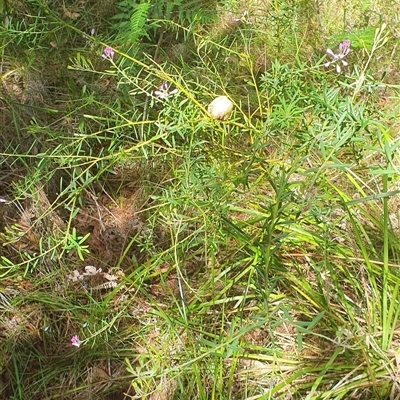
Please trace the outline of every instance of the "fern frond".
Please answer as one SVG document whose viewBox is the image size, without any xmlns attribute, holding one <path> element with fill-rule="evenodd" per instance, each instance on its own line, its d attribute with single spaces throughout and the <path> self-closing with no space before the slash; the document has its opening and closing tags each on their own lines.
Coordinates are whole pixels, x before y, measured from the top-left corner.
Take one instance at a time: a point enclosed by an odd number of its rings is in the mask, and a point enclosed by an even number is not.
<svg viewBox="0 0 400 400">
<path fill-rule="evenodd" d="M 95 70 L 91 61 L 83 56 L 82 54 L 78 53 L 77 54 L 74 58 L 70 58 L 71 63 L 72 64 L 68 66 L 68 69 L 72 70 L 81 71 L 87 71 L 92 72 Z"/>
<path fill-rule="evenodd" d="M 130 20 L 130 32 L 129 39 L 132 44 L 137 42 L 141 36 L 146 36 L 147 34 L 145 27 L 147 20 L 150 4 L 149 2 L 143 2 L 145 3 L 138 4 L 132 14 Z"/>
</svg>

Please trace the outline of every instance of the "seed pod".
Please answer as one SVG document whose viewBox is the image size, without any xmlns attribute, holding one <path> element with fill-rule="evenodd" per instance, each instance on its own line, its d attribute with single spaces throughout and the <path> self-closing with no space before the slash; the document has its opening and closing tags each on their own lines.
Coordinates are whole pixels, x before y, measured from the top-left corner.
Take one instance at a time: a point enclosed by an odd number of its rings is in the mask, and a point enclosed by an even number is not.
<svg viewBox="0 0 400 400">
<path fill-rule="evenodd" d="M 216 98 L 209 104 L 208 109 L 208 111 L 215 119 L 224 121 L 228 119 L 233 109 L 233 104 L 229 98 L 225 96 L 220 96 Z"/>
</svg>

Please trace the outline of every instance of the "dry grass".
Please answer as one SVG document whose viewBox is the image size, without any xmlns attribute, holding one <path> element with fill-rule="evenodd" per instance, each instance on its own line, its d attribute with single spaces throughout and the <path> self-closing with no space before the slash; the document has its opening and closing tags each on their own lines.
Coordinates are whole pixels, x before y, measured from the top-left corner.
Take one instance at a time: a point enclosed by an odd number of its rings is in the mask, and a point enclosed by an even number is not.
<svg viewBox="0 0 400 400">
<path fill-rule="evenodd" d="M 54 2 L 49 17 L 63 34 L 47 25 L 38 41 L 48 54 L 40 74 L 33 58 L 16 62 L 15 49 L 6 46 L 2 59 L 1 102 L 4 141 L 0 144 L 0 197 L 9 201 L 0 203 L 1 333 L 3 359 L 0 364 L 0 399 L 39 399 L 275 399 L 398 398 L 399 342 L 398 279 L 398 167 L 397 163 L 398 89 L 392 85 L 398 75 L 396 10 L 386 2 L 223 2 L 216 8 L 219 18 L 208 25 L 193 24 L 192 31 L 166 24 L 164 34 L 153 33 L 159 47 L 156 51 L 147 38 L 137 43 L 151 56 L 129 55 L 130 70 L 119 70 L 117 64 L 100 58 L 101 48 L 113 26 L 108 20 L 115 1 Z M 368 47 L 353 47 L 345 77 L 323 70 L 320 60 L 328 45 L 334 49 L 346 33 L 357 35 L 386 22 L 389 41 L 371 57 Z M 215 93 L 229 95 L 235 104 L 231 118 L 223 122 L 207 120 L 203 109 Z M 163 102 L 147 95 L 164 80 L 179 85 L 181 93 Z M 12 1 L 12 18 L 31 20 L 42 5 Z M 93 64 L 97 73 L 67 69 L 78 53 Z M 99 34 L 89 43 L 81 36 L 94 26 Z M 362 83 L 354 70 L 361 71 L 368 61 L 369 68 Z M 77 334 L 82 343 L 79 348 L 71 346 L 70 338 Z M 19 48 L 34 46 L 28 39 L 20 40 Z M 150 66 L 135 64 L 136 57 Z"/>
</svg>

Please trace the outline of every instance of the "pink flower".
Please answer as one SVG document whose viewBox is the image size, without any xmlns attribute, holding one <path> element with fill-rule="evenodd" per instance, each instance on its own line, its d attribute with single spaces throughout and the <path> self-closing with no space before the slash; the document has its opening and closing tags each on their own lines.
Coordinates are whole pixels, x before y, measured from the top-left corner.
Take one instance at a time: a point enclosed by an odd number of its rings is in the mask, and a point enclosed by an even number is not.
<svg viewBox="0 0 400 400">
<path fill-rule="evenodd" d="M 155 90 L 154 93 L 155 96 L 162 100 L 167 99 L 167 98 L 176 94 L 179 92 L 176 88 L 170 91 L 167 83 L 163 83 L 163 84 L 159 86 L 159 90 Z"/>
<path fill-rule="evenodd" d="M 72 346 L 78 347 L 79 348 L 82 343 L 82 341 L 77 337 L 79 336 L 75 335 L 71 338 L 71 342 Z"/>
<path fill-rule="evenodd" d="M 102 55 L 102 58 L 107 59 L 113 59 L 114 55 L 114 51 L 110 46 L 106 46 L 103 51 Z"/>
<path fill-rule="evenodd" d="M 348 62 L 343 59 L 348 55 L 350 51 L 350 47 L 351 43 L 350 40 L 346 39 L 339 44 L 337 53 L 335 53 L 329 48 L 327 48 L 326 53 L 331 59 L 331 61 L 326 62 L 324 65 L 325 68 L 328 68 L 331 64 L 335 65 L 336 70 L 337 74 L 341 72 L 341 66 L 346 67 L 348 66 Z"/>
</svg>

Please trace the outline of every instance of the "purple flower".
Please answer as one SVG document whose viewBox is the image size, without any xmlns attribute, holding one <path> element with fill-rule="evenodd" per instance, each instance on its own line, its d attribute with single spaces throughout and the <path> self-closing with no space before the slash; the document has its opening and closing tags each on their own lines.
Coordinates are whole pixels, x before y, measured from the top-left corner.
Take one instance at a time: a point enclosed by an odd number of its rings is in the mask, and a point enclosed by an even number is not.
<svg viewBox="0 0 400 400">
<path fill-rule="evenodd" d="M 155 96 L 162 100 L 174 95 L 178 93 L 179 92 L 178 89 L 174 89 L 171 91 L 169 91 L 169 88 L 167 83 L 163 83 L 163 84 L 159 86 L 159 90 L 155 90 L 154 93 Z"/>
<path fill-rule="evenodd" d="M 341 66 L 345 67 L 348 66 L 348 62 L 343 59 L 348 55 L 350 51 L 350 47 L 351 43 L 350 40 L 346 39 L 339 44 L 337 53 L 335 53 L 329 48 L 327 48 L 326 53 L 331 59 L 331 61 L 326 62 L 324 65 L 325 68 L 328 68 L 331 64 L 335 66 L 337 74 L 341 72 Z"/>
<path fill-rule="evenodd" d="M 85 33 L 81 36 L 86 39 L 86 43 L 90 43 L 90 41 L 89 36 Z M 90 31 L 90 36 L 94 36 L 96 32 L 96 30 L 97 29 L 93 28 Z"/>
<path fill-rule="evenodd" d="M 82 343 L 82 340 L 81 342 L 77 335 L 74 335 L 71 339 L 71 345 L 79 348 Z"/>
<path fill-rule="evenodd" d="M 114 51 L 110 46 L 106 46 L 103 51 L 102 55 L 102 58 L 107 59 L 113 59 L 114 55 Z"/>
</svg>

